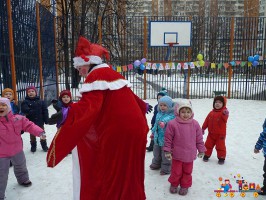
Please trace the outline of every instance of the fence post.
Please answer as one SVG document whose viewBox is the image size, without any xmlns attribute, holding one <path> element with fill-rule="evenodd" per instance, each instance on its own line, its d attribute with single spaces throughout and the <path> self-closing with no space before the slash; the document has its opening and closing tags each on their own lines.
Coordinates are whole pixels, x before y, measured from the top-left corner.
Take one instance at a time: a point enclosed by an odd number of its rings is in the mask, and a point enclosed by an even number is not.
<svg viewBox="0 0 266 200">
<path fill-rule="evenodd" d="M 148 17 L 144 16 L 144 38 L 143 45 L 144 43 L 143 47 L 144 49 L 143 53 L 145 59 L 147 56 L 147 18 Z M 147 86 L 146 79 L 147 81 L 146 72 L 146 68 L 145 66 L 144 73 L 144 98 L 146 101 L 147 97 Z"/>
<path fill-rule="evenodd" d="M 7 0 L 8 18 L 8 24 L 9 42 L 10 58 L 11 68 L 12 84 L 12 88 L 14 91 L 14 98 L 17 104 L 18 98 L 17 100 L 17 95 L 16 78 L 16 73 L 14 53 L 14 49 L 13 32 L 12 19 L 11 4 L 11 0 Z"/>
<path fill-rule="evenodd" d="M 44 99 L 43 82 L 42 66 L 42 62 L 41 47 L 41 41 L 40 24 L 40 19 L 39 4 L 40 3 L 36 2 L 36 13 L 37 29 L 37 35 L 38 41 L 37 39 L 38 45 L 38 54 L 39 66 L 39 70 L 40 86 L 40 96 L 42 100 Z"/>
<path fill-rule="evenodd" d="M 188 72 L 187 87 L 187 99 L 189 99 L 190 95 L 190 83 L 191 71 L 190 64 L 188 68 Z M 191 61 L 192 60 L 191 55 L 191 51 L 192 51 L 191 47 L 188 47 L 188 61 Z M 189 20 L 192 20 L 192 18 L 190 15 Z"/>
<path fill-rule="evenodd" d="M 230 39 L 230 61 L 234 60 L 233 59 L 233 55 L 234 43 L 234 17 L 232 17 L 231 20 L 231 24 Z M 232 71 L 232 67 L 230 63 L 229 68 L 228 83 L 228 98 L 230 98 L 231 94 L 231 87 Z"/>
</svg>

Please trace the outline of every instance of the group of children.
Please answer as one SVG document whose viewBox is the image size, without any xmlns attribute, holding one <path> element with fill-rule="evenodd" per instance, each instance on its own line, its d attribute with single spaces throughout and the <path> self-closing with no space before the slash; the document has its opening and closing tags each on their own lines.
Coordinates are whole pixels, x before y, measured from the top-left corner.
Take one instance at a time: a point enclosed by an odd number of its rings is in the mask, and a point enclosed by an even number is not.
<svg viewBox="0 0 266 200">
<path fill-rule="evenodd" d="M 151 141 L 149 147 L 146 148 L 148 152 L 153 151 L 153 158 L 150 167 L 151 170 L 160 170 L 160 175 L 165 175 L 170 174 L 168 180 L 170 183 L 169 193 L 178 193 L 183 196 L 188 193 L 188 188 L 192 186 L 192 176 L 193 162 L 197 157 L 202 158 L 204 162 L 207 162 L 211 156 L 215 146 L 217 152 L 218 164 L 223 165 L 226 157 L 226 147 L 225 143 L 226 135 L 226 126 L 229 115 L 229 111 L 226 107 L 226 98 L 223 96 L 215 96 L 213 103 L 213 109 L 210 111 L 201 127 L 198 122 L 194 119 L 194 113 L 191 102 L 186 99 L 179 100 L 178 102 L 174 103 L 172 99 L 168 96 L 167 91 L 164 89 L 157 94 L 158 103 L 154 109 L 154 114 L 151 121 Z M 265 159 L 263 170 L 264 170 L 264 179 L 263 186 L 258 194 L 262 195 L 266 195 L 266 123 L 266 119 L 263 125 L 263 130 L 255 147 L 254 153 L 258 153 L 263 147 Z M 208 135 L 204 144 L 203 136 L 206 129 L 208 129 Z M 178 190 L 178 186 L 180 186 L 179 192 Z"/>
<path fill-rule="evenodd" d="M 188 192 L 188 188 L 192 186 L 192 177 L 193 161 L 198 157 L 207 163 L 211 156 L 214 147 L 216 147 L 218 160 L 218 164 L 224 164 L 226 156 L 226 147 L 225 143 L 226 135 L 226 124 L 228 119 L 229 113 L 226 107 L 226 98 L 222 96 L 215 96 L 213 103 L 213 108 L 207 116 L 202 126 L 194 119 L 194 112 L 190 100 L 182 99 L 175 103 L 168 95 L 165 88 L 157 94 L 158 103 L 154 108 L 154 112 L 151 123 L 151 141 L 147 151 L 153 151 L 153 157 L 150 169 L 155 170 L 160 169 L 160 174 L 165 175 L 170 174 L 168 181 L 170 182 L 170 193 L 178 193 L 185 196 Z M 58 100 L 51 101 L 56 112 L 49 118 L 48 110 L 46 103 L 37 96 L 37 89 L 33 86 L 29 86 L 26 90 L 26 95 L 25 99 L 21 104 L 21 112 L 14 99 L 14 91 L 9 88 L 4 89 L 0 101 L 0 144 L 0 163 L 0 200 L 4 200 L 8 177 L 10 164 L 12 163 L 14 167 L 14 172 L 19 184 L 26 187 L 30 186 L 32 183 L 29 179 L 28 171 L 26 165 L 26 159 L 23 150 L 21 135 L 24 131 L 30 133 L 31 152 L 35 152 L 37 147 L 36 136 L 40 137 L 40 141 L 43 151 L 47 152 L 48 148 L 44 128 L 44 124 L 56 124 L 58 129 L 65 121 L 67 114 L 73 103 L 70 90 L 62 90 Z M 263 186 L 259 194 L 266 196 L 266 119 L 263 125 L 263 130 L 255 146 L 254 153 L 258 153 L 263 147 L 265 159 L 263 170 L 264 170 L 264 176 Z M 205 142 L 203 140 L 203 134 L 207 128 L 209 133 Z M 179 193 L 177 187 L 180 186 Z"/>
<path fill-rule="evenodd" d="M 59 100 L 53 100 L 53 105 L 57 112 L 49 118 L 48 109 L 46 103 L 37 96 L 37 90 L 33 85 L 26 88 L 26 95 L 25 99 L 21 104 L 21 111 L 19 108 L 14 99 L 14 91 L 9 88 L 5 88 L 2 92 L 2 96 L 0 99 L 0 168 L 0 200 L 4 200 L 9 171 L 9 167 L 13 165 L 14 169 L 14 173 L 19 184 L 25 187 L 33 185 L 29 178 L 23 146 L 21 135 L 25 132 L 29 132 L 30 136 L 31 152 L 36 152 L 37 142 L 35 137 L 40 137 L 40 143 L 44 152 L 48 151 L 46 136 L 44 129 L 44 124 L 57 124 L 58 129 L 61 126 L 66 118 L 68 111 L 72 104 L 71 94 L 69 90 L 64 90 L 60 93 Z"/>
</svg>

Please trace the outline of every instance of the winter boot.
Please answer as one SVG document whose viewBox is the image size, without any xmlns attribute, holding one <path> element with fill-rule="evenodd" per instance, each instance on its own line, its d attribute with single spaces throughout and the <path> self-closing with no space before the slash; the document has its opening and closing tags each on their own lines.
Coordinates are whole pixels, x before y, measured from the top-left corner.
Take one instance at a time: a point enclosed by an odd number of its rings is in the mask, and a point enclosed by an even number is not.
<svg viewBox="0 0 266 200">
<path fill-rule="evenodd" d="M 29 180 L 26 181 L 20 184 L 21 185 L 25 187 L 28 187 L 32 185 L 32 182 Z"/>
<path fill-rule="evenodd" d="M 40 142 L 43 150 L 45 152 L 49 151 L 48 150 L 46 139 L 45 140 L 41 140 Z"/>
<path fill-rule="evenodd" d="M 31 143 L 31 152 L 36 152 L 36 149 L 37 145 L 36 141 L 32 142 Z"/>
<path fill-rule="evenodd" d="M 150 142 L 150 143 L 149 147 L 146 147 L 146 150 L 149 152 L 153 151 L 154 142 L 153 138 Z"/>
<path fill-rule="evenodd" d="M 179 191 L 179 195 L 185 196 L 185 194 L 186 196 L 188 192 L 188 188 L 183 188 L 181 187 Z"/>
<path fill-rule="evenodd" d="M 204 155 L 203 160 L 204 162 L 208 162 L 209 158 L 208 156 Z"/>
<path fill-rule="evenodd" d="M 11 161 L 10 162 L 10 167 L 14 166 L 13 165 Z"/>
<path fill-rule="evenodd" d="M 264 186 L 260 188 L 260 192 L 257 193 L 260 195 L 266 195 L 266 191 L 265 186 Z"/>
<path fill-rule="evenodd" d="M 177 191 L 178 187 L 176 187 L 172 185 L 171 185 L 169 189 L 170 193 L 174 194 L 178 192 Z"/>
<path fill-rule="evenodd" d="M 223 165 L 225 161 L 225 159 L 221 158 L 219 158 L 218 163 L 218 164 Z"/>
</svg>

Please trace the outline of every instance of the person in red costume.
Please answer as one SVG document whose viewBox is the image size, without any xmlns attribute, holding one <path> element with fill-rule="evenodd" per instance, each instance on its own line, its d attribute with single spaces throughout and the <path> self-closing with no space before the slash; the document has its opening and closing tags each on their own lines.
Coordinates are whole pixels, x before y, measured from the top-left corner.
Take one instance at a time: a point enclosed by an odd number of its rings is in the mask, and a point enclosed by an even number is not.
<svg viewBox="0 0 266 200">
<path fill-rule="evenodd" d="M 79 167 L 74 168 L 74 200 L 142 200 L 146 199 L 144 188 L 144 170 L 147 135 L 149 129 L 145 115 L 148 107 L 147 104 L 135 95 L 130 88 L 130 83 L 123 76 L 116 72 L 108 65 L 102 62 L 102 56 L 109 58 L 108 52 L 104 47 L 92 43 L 83 37 L 80 37 L 75 51 L 74 66 L 82 76 L 86 76 L 86 79 L 80 90 L 81 96 L 80 100 L 76 103 L 72 105 L 65 122 L 55 135 L 48 151 L 47 158 L 48 167 L 54 167 L 67 156 L 70 151 L 75 147 L 76 151 L 72 152 L 74 161 L 78 163 Z M 75 159 L 73 155 L 78 155 Z"/>
<path fill-rule="evenodd" d="M 229 111 L 226 107 L 226 97 L 222 96 L 217 96 L 214 98 L 213 105 L 213 109 L 207 116 L 202 126 L 203 133 L 204 135 L 204 130 L 208 128 L 209 135 L 208 133 L 207 139 L 205 143 L 205 146 L 207 150 L 203 158 L 203 161 L 207 162 L 211 155 L 213 150 L 214 146 L 216 146 L 217 155 L 218 159 L 218 164 L 224 164 L 224 163 L 226 156 L 226 147 L 225 143 L 226 135 L 226 126 L 229 115 Z"/>
</svg>

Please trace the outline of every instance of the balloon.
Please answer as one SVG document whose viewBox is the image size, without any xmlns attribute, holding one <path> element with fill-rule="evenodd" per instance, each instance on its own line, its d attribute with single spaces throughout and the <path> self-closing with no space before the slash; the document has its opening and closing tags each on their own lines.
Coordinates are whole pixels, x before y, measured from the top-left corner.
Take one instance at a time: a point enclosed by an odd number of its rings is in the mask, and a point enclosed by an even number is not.
<svg viewBox="0 0 266 200">
<path fill-rule="evenodd" d="M 200 60 L 199 63 L 202 68 L 205 64 L 206 63 L 202 60 Z"/>
<path fill-rule="evenodd" d="M 141 61 L 142 64 L 146 63 L 146 58 L 142 58 Z"/>
<path fill-rule="evenodd" d="M 138 60 L 135 60 L 134 62 L 134 66 L 138 66 L 142 63 Z"/>
<path fill-rule="evenodd" d="M 252 65 L 256 67 L 259 63 L 258 61 L 254 60 L 252 63 Z"/>
<path fill-rule="evenodd" d="M 140 64 L 140 68 L 141 70 L 145 70 L 145 65 L 144 64 Z"/>
<path fill-rule="evenodd" d="M 202 54 L 198 54 L 197 57 L 197 58 L 199 61 L 203 60 L 203 55 Z"/>
<path fill-rule="evenodd" d="M 259 61 L 259 57 L 261 56 L 258 55 L 254 55 L 254 59 L 255 61 Z"/>
<path fill-rule="evenodd" d="M 249 56 L 248 59 L 249 62 L 253 62 L 254 61 L 254 57 L 253 56 Z"/>
</svg>

